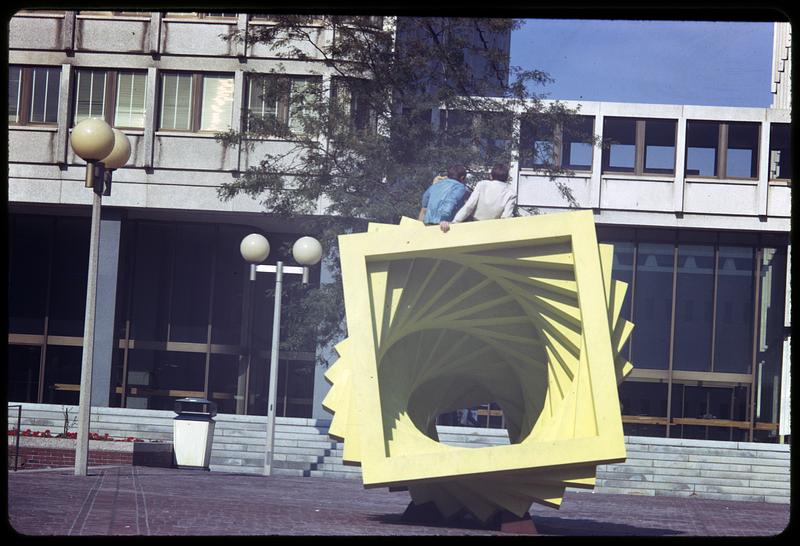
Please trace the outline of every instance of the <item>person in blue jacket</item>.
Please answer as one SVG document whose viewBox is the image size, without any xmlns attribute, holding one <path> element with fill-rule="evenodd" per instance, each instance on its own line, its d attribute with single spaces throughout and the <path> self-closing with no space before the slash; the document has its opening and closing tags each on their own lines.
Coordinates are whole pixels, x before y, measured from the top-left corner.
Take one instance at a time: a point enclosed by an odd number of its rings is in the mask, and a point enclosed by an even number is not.
<svg viewBox="0 0 800 546">
<path fill-rule="evenodd" d="M 423 194 L 419 220 L 428 225 L 437 225 L 443 221 L 451 221 L 456 213 L 460 209 L 467 199 L 469 192 L 464 183 L 467 172 L 463 165 L 456 164 L 448 168 L 447 177 L 434 182 Z"/>
</svg>

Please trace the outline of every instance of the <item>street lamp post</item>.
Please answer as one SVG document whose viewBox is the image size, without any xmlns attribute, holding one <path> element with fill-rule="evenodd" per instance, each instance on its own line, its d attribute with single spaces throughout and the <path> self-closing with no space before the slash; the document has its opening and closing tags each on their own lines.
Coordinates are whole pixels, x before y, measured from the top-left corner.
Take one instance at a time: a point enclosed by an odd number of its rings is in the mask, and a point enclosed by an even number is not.
<svg viewBox="0 0 800 546">
<path fill-rule="evenodd" d="M 307 284 L 309 268 L 320 261 L 322 254 L 322 247 L 316 239 L 306 236 L 297 240 L 293 246 L 292 251 L 294 258 L 302 267 L 284 266 L 282 261 L 277 261 L 275 265 L 258 265 L 266 259 L 269 253 L 270 247 L 266 238 L 259 234 L 250 234 L 243 239 L 240 245 L 240 251 L 244 259 L 250 263 L 250 282 L 255 281 L 257 272 L 267 272 L 276 274 L 269 376 L 266 445 L 264 464 L 264 474 L 270 477 L 272 468 L 274 449 L 275 415 L 275 402 L 277 394 L 277 375 L 279 346 L 281 298 L 283 274 L 301 274 L 303 284 Z"/>
<path fill-rule="evenodd" d="M 89 436 L 94 339 L 94 327 L 96 303 L 96 288 L 99 250 L 100 222 L 102 195 L 110 195 L 112 171 L 126 164 L 131 154 L 130 142 L 122 132 L 112 128 L 103 120 L 90 118 L 76 125 L 70 138 L 70 143 L 75 153 L 87 162 L 85 180 L 85 187 L 93 189 L 93 195 L 87 287 L 79 400 L 78 427 L 74 475 L 86 477 L 88 469 Z"/>
</svg>

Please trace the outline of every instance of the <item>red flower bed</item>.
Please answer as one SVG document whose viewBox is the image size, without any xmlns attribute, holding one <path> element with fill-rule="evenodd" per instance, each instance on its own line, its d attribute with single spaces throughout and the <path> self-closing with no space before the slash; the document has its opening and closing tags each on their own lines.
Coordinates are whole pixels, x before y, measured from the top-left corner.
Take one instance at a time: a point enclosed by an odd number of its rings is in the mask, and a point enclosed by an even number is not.
<svg viewBox="0 0 800 546">
<path fill-rule="evenodd" d="M 44 431 L 31 431 L 31 429 L 26 429 L 19 434 L 25 437 L 62 438 L 77 439 L 77 432 L 68 432 L 65 434 L 52 435 L 49 429 Z M 111 441 L 133 442 L 142 440 L 133 436 L 122 438 L 118 438 L 112 437 L 107 433 L 101 436 L 98 432 L 90 432 L 89 435 L 90 440 Z M 17 428 L 13 428 L 8 430 L 8 436 L 17 436 Z"/>
</svg>

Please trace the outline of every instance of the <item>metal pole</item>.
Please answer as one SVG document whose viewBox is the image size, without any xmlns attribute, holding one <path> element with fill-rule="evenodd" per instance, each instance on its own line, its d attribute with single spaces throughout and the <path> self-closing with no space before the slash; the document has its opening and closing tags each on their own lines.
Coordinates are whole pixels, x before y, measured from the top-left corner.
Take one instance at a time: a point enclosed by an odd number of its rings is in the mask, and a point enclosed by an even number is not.
<svg viewBox="0 0 800 546">
<path fill-rule="evenodd" d="M 273 454 L 275 423 L 275 404 L 277 393 L 278 360 L 279 344 L 281 299 L 283 266 L 283 262 L 279 260 L 276 264 L 276 277 L 272 339 L 270 359 L 268 401 L 267 424 L 267 432 L 264 469 L 264 474 L 270 477 L 273 458 Z"/>
<path fill-rule="evenodd" d="M 100 228 L 101 196 L 93 192 L 89 259 L 87 281 L 87 290 L 83 342 L 77 438 L 74 475 L 79 476 L 86 476 L 88 469 L 89 433 L 90 421 L 91 395 L 93 355 L 93 347 L 98 261 Z"/>
</svg>

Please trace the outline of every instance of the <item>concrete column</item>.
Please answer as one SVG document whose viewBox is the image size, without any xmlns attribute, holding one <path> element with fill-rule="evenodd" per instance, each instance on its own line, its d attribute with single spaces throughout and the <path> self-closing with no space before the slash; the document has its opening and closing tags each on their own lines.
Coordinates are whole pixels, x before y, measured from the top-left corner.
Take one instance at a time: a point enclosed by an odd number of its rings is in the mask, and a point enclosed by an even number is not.
<svg viewBox="0 0 800 546">
<path fill-rule="evenodd" d="M 101 214 L 96 301 L 92 379 L 91 406 L 108 407 L 110 402 L 111 374 L 113 354 L 115 347 L 115 319 L 117 296 L 117 285 L 122 213 L 119 209 L 102 209 Z"/>
<path fill-rule="evenodd" d="M 770 147 L 769 149 L 770 122 L 767 121 L 761 124 L 760 143 L 759 141 L 760 158 L 758 170 L 758 178 L 756 194 L 756 207 L 757 215 L 764 220 L 767 215 L 768 209 L 769 175 L 770 163 Z"/>
<path fill-rule="evenodd" d="M 155 11 L 151 13 L 151 18 L 149 28 L 149 36 L 148 47 L 150 55 L 155 59 L 160 56 L 161 48 L 161 38 L 162 16 L 162 12 Z"/>
<path fill-rule="evenodd" d="M 145 124 L 143 137 L 144 143 L 144 156 L 140 165 L 147 169 L 152 169 L 154 165 L 154 151 L 155 127 L 158 104 L 157 100 L 158 80 L 158 70 L 154 67 L 148 67 L 147 79 Z"/>
<path fill-rule="evenodd" d="M 685 185 L 686 147 L 687 120 L 685 115 L 681 115 L 678 124 L 675 149 L 675 163 L 673 203 L 673 209 L 676 214 L 682 214 L 684 207 Z"/>
<path fill-rule="evenodd" d="M 76 11 L 70 10 L 65 12 L 64 17 L 64 21 L 62 29 L 62 47 L 68 56 L 74 55 L 75 43 L 76 19 Z"/>
<path fill-rule="evenodd" d="M 58 116 L 58 122 L 56 138 L 56 145 L 55 158 L 56 162 L 63 165 L 67 165 L 68 143 L 70 132 L 70 98 L 72 95 L 70 91 L 71 75 L 72 66 L 69 64 L 62 64 L 59 93 Z"/>
<path fill-rule="evenodd" d="M 597 213 L 601 207 L 602 167 L 602 159 L 603 151 L 602 146 L 593 146 L 592 161 L 592 167 L 589 191 L 589 206 Z M 603 112 L 598 112 L 595 117 L 595 123 L 594 132 L 601 140 L 605 137 L 603 133 L 604 117 Z"/>
</svg>

